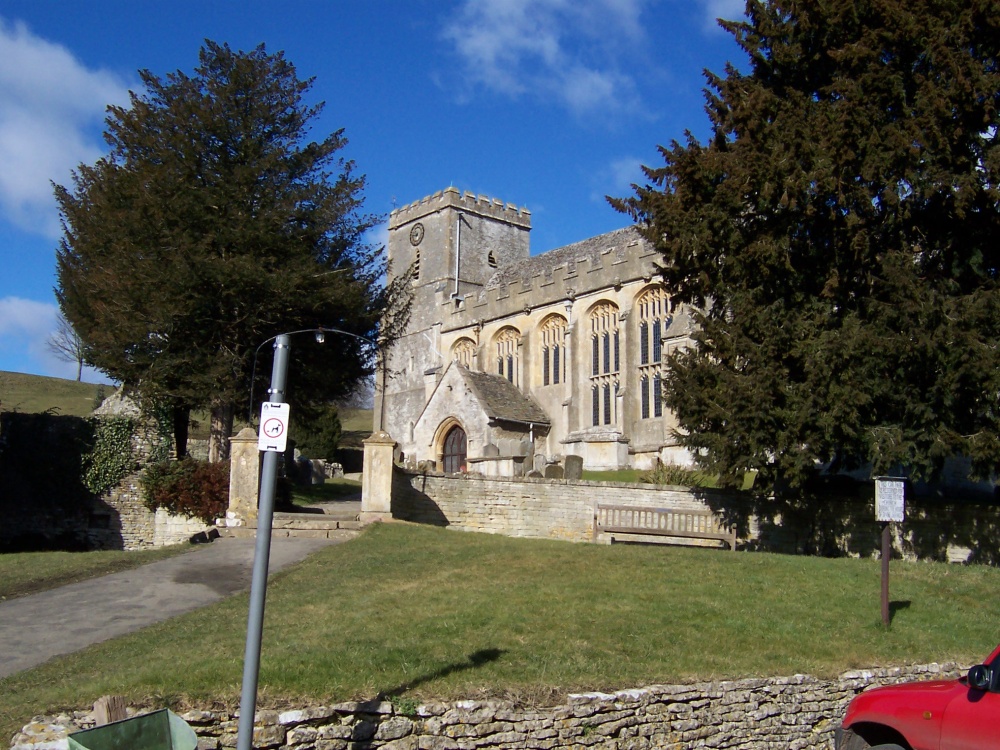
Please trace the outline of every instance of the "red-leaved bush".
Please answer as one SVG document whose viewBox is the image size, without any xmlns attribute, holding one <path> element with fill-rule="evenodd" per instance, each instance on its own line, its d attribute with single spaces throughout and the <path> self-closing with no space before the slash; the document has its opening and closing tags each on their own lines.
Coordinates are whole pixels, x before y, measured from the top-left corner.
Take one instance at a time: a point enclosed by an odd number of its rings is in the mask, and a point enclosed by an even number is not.
<svg viewBox="0 0 1000 750">
<path fill-rule="evenodd" d="M 190 458 L 180 460 L 161 462 L 147 467 L 142 480 L 144 504 L 152 510 L 162 507 L 172 513 L 197 518 L 211 524 L 218 518 L 225 516 L 229 500 L 229 462 L 209 463 Z"/>
</svg>

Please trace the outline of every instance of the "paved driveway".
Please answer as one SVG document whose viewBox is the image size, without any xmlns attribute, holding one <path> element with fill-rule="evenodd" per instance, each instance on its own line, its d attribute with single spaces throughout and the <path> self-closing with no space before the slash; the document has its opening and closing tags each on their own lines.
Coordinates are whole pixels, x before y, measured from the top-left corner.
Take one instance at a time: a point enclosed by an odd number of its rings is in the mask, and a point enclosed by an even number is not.
<svg viewBox="0 0 1000 750">
<path fill-rule="evenodd" d="M 33 595 L 0 602 L 0 678 L 34 667 L 58 655 L 69 653 L 216 602 L 229 595 L 249 589 L 252 575 L 254 539 L 220 538 L 193 551 L 127 571 L 112 574 Z M 300 561 L 312 552 L 341 540 L 301 538 L 273 538 L 271 544 L 269 574 Z"/>
</svg>

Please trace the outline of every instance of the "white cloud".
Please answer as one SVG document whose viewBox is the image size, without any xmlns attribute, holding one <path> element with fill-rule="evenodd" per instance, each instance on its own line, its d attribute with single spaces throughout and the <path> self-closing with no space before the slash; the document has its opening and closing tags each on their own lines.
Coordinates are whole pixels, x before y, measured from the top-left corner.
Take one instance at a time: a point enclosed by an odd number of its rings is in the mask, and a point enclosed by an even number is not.
<svg viewBox="0 0 1000 750">
<path fill-rule="evenodd" d="M 638 157 L 628 156 L 613 160 L 604 167 L 596 172 L 594 189 L 591 193 L 591 199 L 598 203 L 605 203 L 606 196 L 617 197 L 628 197 L 634 194 L 632 184 L 645 184 L 645 176 L 642 170 L 644 160 Z"/>
<path fill-rule="evenodd" d="M 640 19 L 641 11 L 649 0 L 492 0 L 488 2 L 465 0 L 455 17 L 444 29 L 444 38 L 453 44 L 461 62 L 465 87 L 491 90 L 514 98 L 530 94 L 544 101 L 554 100 L 578 116 L 603 115 L 636 111 L 641 107 L 635 80 L 622 70 L 624 55 L 647 44 Z"/>
<path fill-rule="evenodd" d="M 745 18 L 746 0 L 699 0 L 705 10 L 705 25 L 710 30 L 722 31 L 718 26 L 718 19 L 735 20 L 741 20 Z"/>
<path fill-rule="evenodd" d="M 7 369 L 69 379 L 76 379 L 76 364 L 60 360 L 47 348 L 47 342 L 57 327 L 58 307 L 52 303 L 47 303 L 11 296 L 0 298 L 0 369 Z M 89 367 L 83 369 L 83 380 L 87 382 L 110 382 L 105 375 Z"/>
<path fill-rule="evenodd" d="M 625 157 L 615 160 L 609 165 L 610 183 L 614 190 L 631 192 L 631 185 L 636 184 L 642 184 L 646 181 L 643 169 L 644 160 L 638 157 Z"/>
<path fill-rule="evenodd" d="M 55 323 L 58 310 L 54 304 L 8 296 L 0 299 L 0 339 L 42 336 L 46 338 L 55 327 Z"/>
<path fill-rule="evenodd" d="M 17 297 L 8 296 L 0 299 L 0 355 L 3 361 L 15 361 L 23 363 L 20 368 L 24 371 L 39 372 L 54 374 L 54 370 L 61 370 L 60 364 L 47 350 L 45 344 L 51 334 L 55 329 L 58 310 L 55 305 Z"/>
<path fill-rule="evenodd" d="M 92 163 L 105 152 L 100 134 L 107 104 L 127 104 L 128 86 L 109 71 L 88 70 L 65 48 L 36 36 L 21 22 L 9 23 L 0 18 L 0 216 L 21 229 L 53 238 L 59 235 L 58 219 L 50 181 L 67 184 L 72 169 L 81 163 Z"/>
</svg>

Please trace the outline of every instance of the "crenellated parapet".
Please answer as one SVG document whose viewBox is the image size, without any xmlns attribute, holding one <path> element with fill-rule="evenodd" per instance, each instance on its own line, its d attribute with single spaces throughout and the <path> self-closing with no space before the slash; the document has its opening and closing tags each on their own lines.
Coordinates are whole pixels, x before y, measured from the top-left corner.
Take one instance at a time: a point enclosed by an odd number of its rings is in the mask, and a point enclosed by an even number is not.
<svg viewBox="0 0 1000 750">
<path fill-rule="evenodd" d="M 535 256 L 514 265 L 500 269 L 478 293 L 467 294 L 460 306 L 443 293 L 439 294 L 440 318 L 447 330 L 465 327 L 479 322 L 499 319 L 568 300 L 578 299 L 606 290 L 615 290 L 638 283 L 650 282 L 657 277 L 656 265 L 662 256 L 633 228 L 627 228 Z"/>
<path fill-rule="evenodd" d="M 450 187 L 390 212 L 389 229 L 394 229 L 433 213 L 450 208 L 493 219 L 527 229 L 531 228 L 531 212 L 526 208 L 481 194 L 477 195 L 467 191 L 463 193 L 454 187 Z"/>
</svg>

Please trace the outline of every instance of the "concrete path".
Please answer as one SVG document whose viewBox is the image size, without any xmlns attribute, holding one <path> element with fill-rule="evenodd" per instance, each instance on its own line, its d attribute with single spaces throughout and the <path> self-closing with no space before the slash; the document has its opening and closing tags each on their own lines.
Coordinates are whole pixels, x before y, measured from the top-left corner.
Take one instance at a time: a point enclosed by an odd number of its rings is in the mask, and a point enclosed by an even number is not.
<svg viewBox="0 0 1000 750">
<path fill-rule="evenodd" d="M 0 602 L 0 678 L 34 667 L 58 655 L 69 653 L 216 602 L 229 595 L 249 589 L 252 576 L 255 539 L 220 538 L 193 551 L 127 571 L 112 574 L 28 596 Z M 302 538 L 274 538 L 270 545 L 269 574 L 300 561 L 316 550 L 343 540 Z"/>
</svg>

